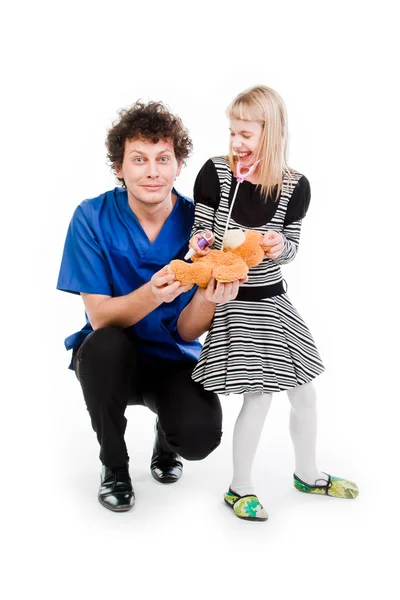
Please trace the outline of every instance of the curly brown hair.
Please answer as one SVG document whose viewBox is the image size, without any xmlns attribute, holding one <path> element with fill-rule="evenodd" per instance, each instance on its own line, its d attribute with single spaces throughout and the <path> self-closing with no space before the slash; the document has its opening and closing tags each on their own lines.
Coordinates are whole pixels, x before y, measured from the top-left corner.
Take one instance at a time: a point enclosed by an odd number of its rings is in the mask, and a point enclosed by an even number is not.
<svg viewBox="0 0 400 600">
<path fill-rule="evenodd" d="M 107 156 L 114 173 L 121 167 L 124 157 L 125 141 L 137 139 L 151 141 L 156 144 L 161 140 L 170 140 L 173 144 L 175 156 L 178 161 L 185 161 L 191 154 L 193 147 L 192 141 L 187 130 L 178 116 L 172 114 L 167 107 L 160 102 L 152 101 L 146 104 L 139 100 L 129 108 L 119 110 L 119 117 L 108 131 L 106 140 Z M 117 177 L 123 187 L 126 187 L 123 179 Z"/>
</svg>

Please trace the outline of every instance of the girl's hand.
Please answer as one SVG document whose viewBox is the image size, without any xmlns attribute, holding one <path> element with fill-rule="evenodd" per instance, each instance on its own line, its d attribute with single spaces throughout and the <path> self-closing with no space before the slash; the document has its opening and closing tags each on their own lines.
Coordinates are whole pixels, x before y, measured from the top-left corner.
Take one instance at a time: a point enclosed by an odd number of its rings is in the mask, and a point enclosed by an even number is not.
<svg viewBox="0 0 400 600">
<path fill-rule="evenodd" d="M 181 285 L 179 281 L 175 281 L 175 274 L 169 272 L 169 266 L 167 265 L 153 275 L 150 281 L 152 291 L 154 295 L 160 303 L 164 302 L 168 303 L 173 301 L 176 297 L 189 290 L 193 287 L 193 284 Z"/>
<path fill-rule="evenodd" d="M 276 231 L 268 230 L 264 235 L 261 245 L 264 250 L 264 253 L 267 258 L 275 259 L 279 257 L 282 253 L 284 248 L 284 239 L 282 235 Z"/>
<path fill-rule="evenodd" d="M 202 249 L 198 247 L 198 242 L 203 236 L 204 238 L 204 233 L 208 234 L 208 237 L 212 236 L 213 239 L 214 237 L 212 233 L 213 232 L 205 231 L 207 232 L 199 233 L 193 236 L 189 242 L 189 247 L 194 250 L 195 253 L 200 256 L 206 256 L 210 251 L 210 250 L 209 246 L 206 246 Z"/>
</svg>

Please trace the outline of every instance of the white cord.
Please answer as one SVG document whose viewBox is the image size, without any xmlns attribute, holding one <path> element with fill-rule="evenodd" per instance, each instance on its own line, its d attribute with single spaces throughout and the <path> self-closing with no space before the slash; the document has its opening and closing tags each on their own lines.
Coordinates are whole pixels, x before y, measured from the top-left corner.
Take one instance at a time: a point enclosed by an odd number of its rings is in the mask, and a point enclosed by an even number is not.
<svg viewBox="0 0 400 600">
<path fill-rule="evenodd" d="M 229 210 L 226 224 L 221 244 L 221 250 L 223 250 L 224 238 L 227 232 L 231 215 L 234 203 L 237 195 L 238 189 L 240 183 L 238 180 L 236 187 L 233 197 L 231 205 Z"/>
</svg>

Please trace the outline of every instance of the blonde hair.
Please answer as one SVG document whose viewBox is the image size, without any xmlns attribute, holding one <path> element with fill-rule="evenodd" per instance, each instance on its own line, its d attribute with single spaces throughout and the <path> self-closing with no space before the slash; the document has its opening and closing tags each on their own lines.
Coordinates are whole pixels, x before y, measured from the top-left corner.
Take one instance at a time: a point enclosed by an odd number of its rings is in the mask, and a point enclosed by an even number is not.
<svg viewBox="0 0 400 600">
<path fill-rule="evenodd" d="M 257 151 L 256 160 L 260 159 L 259 174 L 261 193 L 265 198 L 269 197 L 276 185 L 278 186 L 276 195 L 277 199 L 281 193 L 283 176 L 285 172 L 290 176 L 290 170 L 287 164 L 288 133 L 286 107 L 280 95 L 272 89 L 262 85 L 258 85 L 248 89 L 239 94 L 232 102 L 227 109 L 227 115 L 229 119 L 234 119 L 259 122 L 263 126 L 259 145 Z M 235 174 L 237 159 L 230 147 L 228 159 L 231 169 Z"/>
</svg>

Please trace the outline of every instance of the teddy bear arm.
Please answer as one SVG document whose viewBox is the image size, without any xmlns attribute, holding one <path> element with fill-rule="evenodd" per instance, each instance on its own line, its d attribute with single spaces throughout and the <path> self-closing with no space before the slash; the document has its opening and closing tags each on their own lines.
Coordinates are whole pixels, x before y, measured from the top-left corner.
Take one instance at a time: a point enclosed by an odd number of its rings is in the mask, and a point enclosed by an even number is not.
<svg viewBox="0 0 400 600">
<path fill-rule="evenodd" d="M 177 281 L 180 281 L 181 285 L 196 284 L 200 287 L 206 288 L 211 278 L 212 270 L 211 266 L 205 263 L 187 263 L 184 261 L 178 259 L 170 261 L 169 268 L 170 272 L 174 273 Z"/>
</svg>

